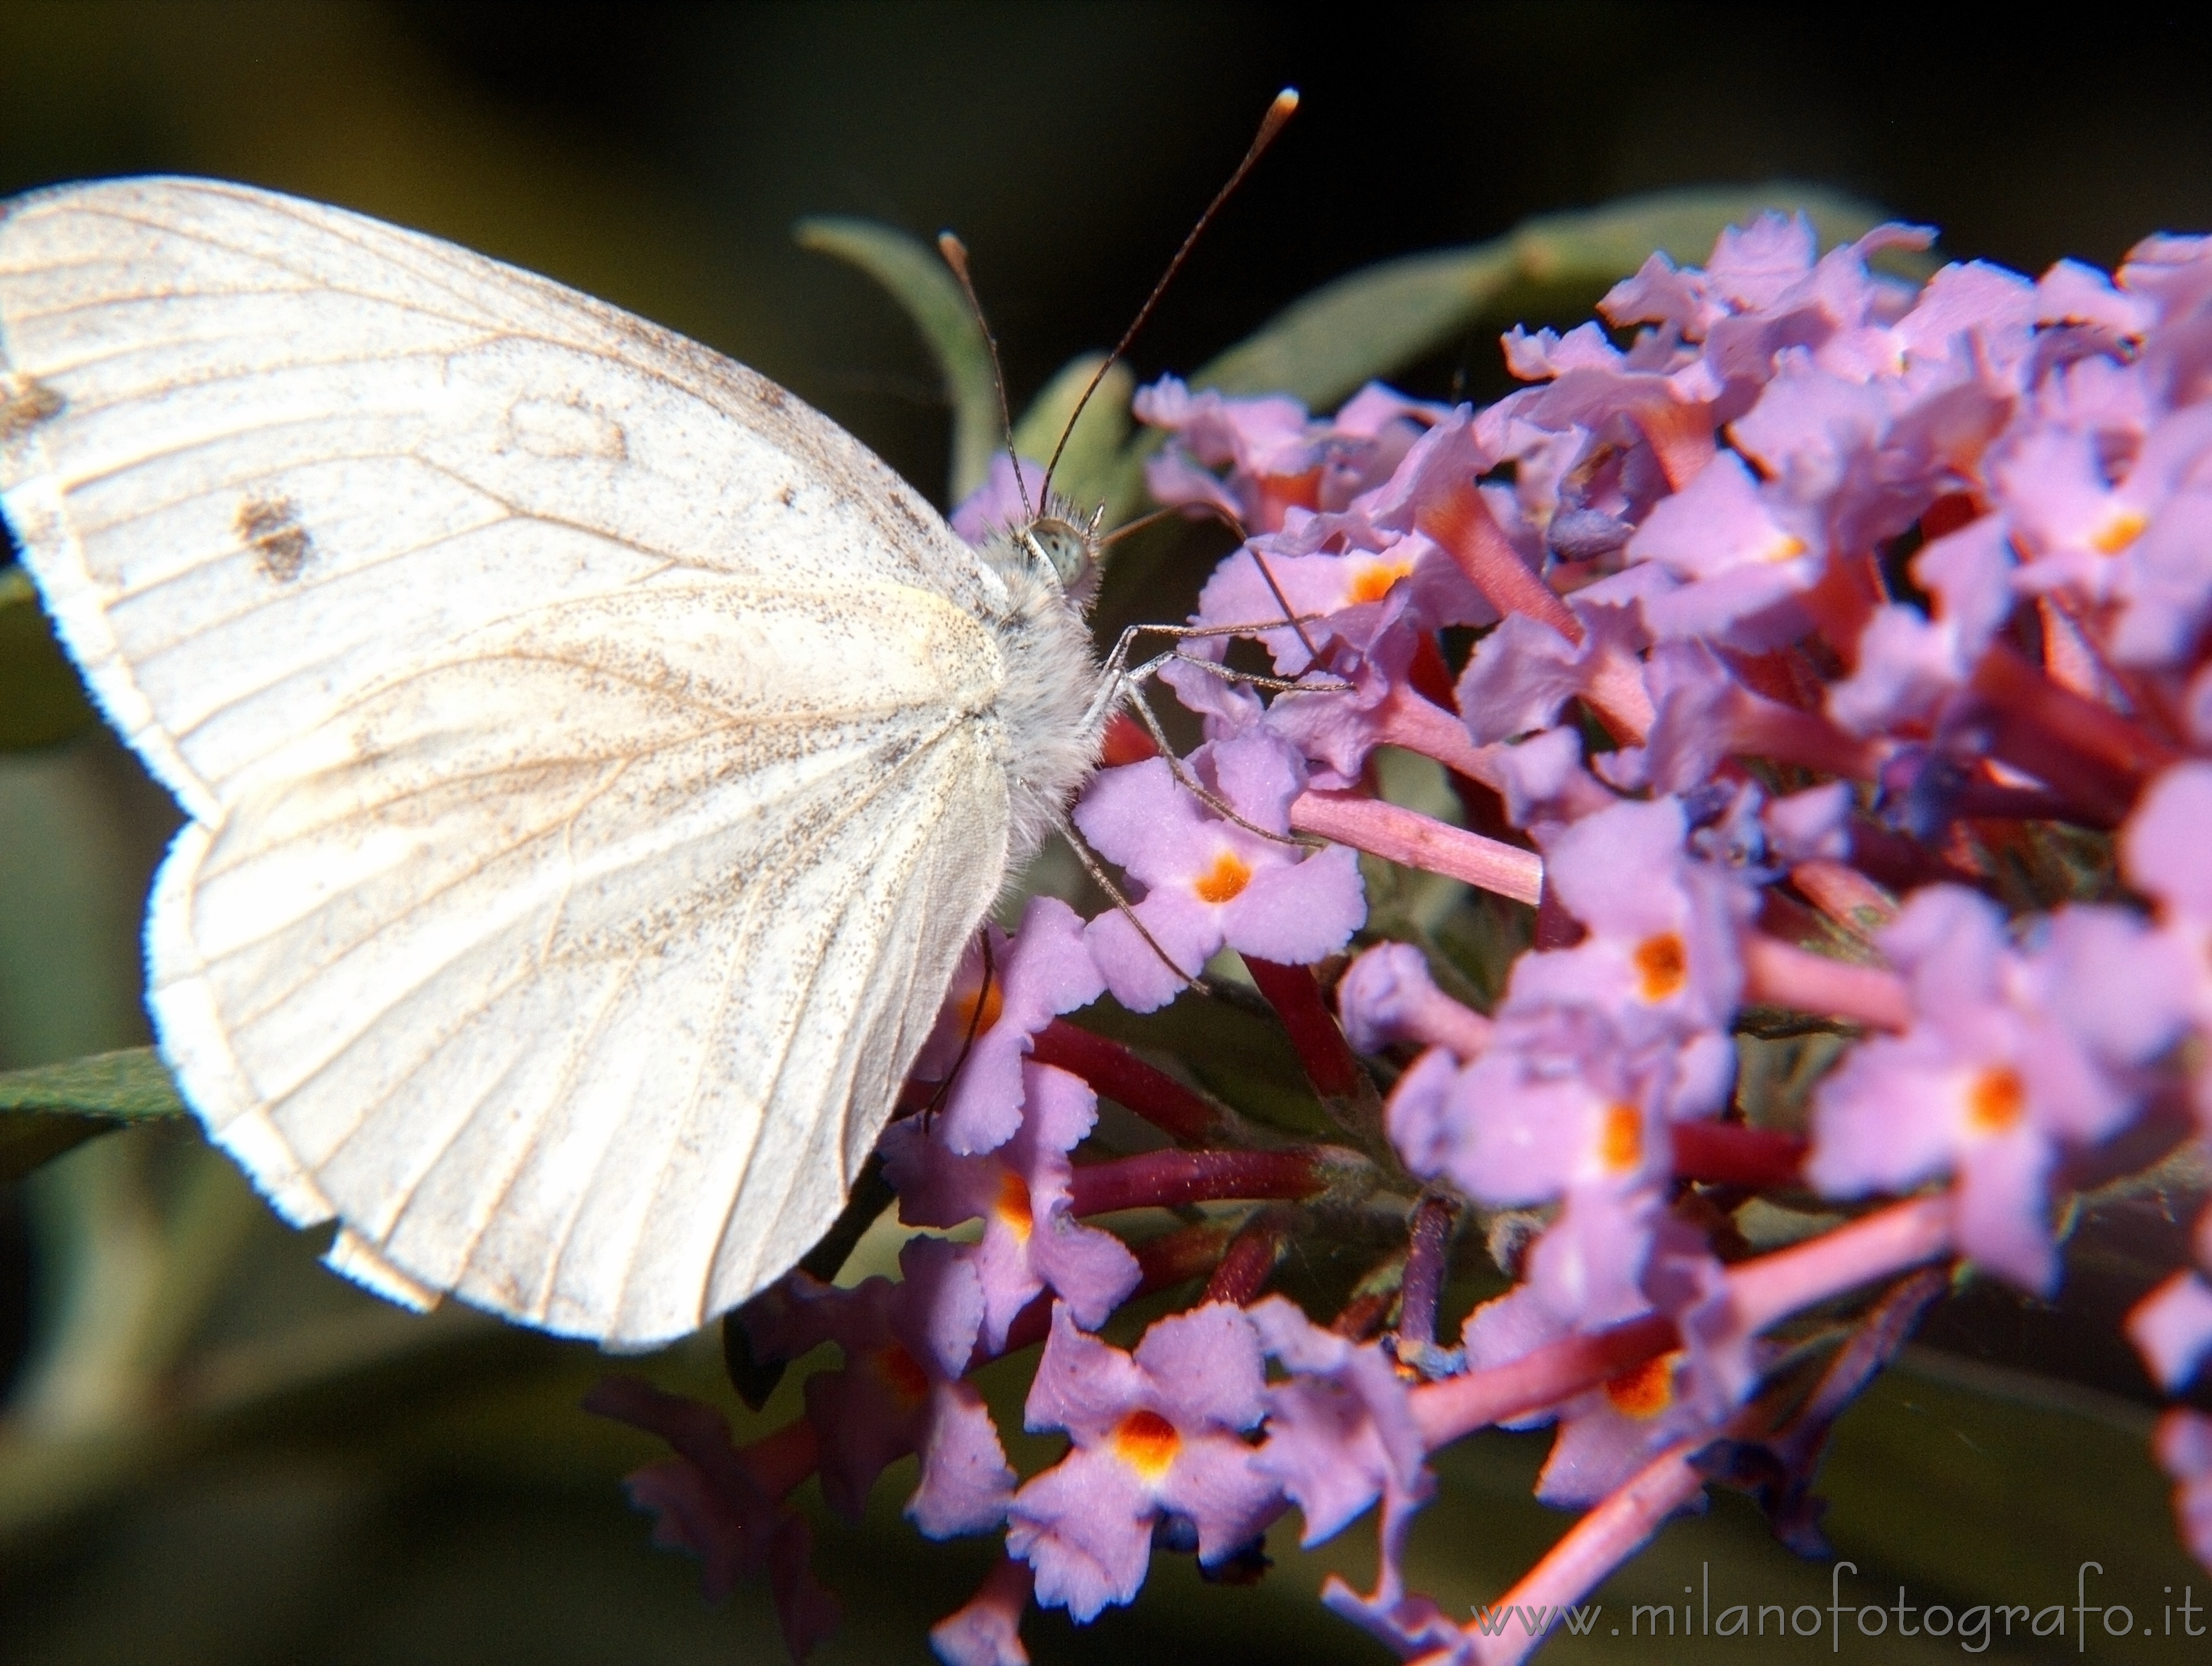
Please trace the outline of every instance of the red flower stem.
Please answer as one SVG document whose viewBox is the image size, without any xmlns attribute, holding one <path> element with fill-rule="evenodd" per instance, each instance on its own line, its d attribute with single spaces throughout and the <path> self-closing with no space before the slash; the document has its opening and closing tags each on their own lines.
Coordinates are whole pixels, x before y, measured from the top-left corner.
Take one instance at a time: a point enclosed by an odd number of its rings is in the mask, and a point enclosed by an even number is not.
<svg viewBox="0 0 2212 1666">
<path fill-rule="evenodd" d="M 1450 1238 L 1456 1213 L 1448 1200 L 1433 1195 L 1423 1197 L 1415 1208 L 1408 1233 L 1408 1251 L 1402 1277 L 1397 1335 L 1406 1343 L 1434 1345 L 1437 1336 L 1437 1317 Z"/>
<path fill-rule="evenodd" d="M 1310 1083 L 1324 1100 L 1342 1102 L 1358 1099 L 1369 1085 L 1333 1013 L 1328 1010 L 1312 971 L 1305 966 L 1279 964 L 1245 955 L 1244 963 L 1257 988 L 1279 1016 Z"/>
<path fill-rule="evenodd" d="M 1406 682 L 1424 701 L 1448 713 L 1456 708 L 1453 676 L 1433 633 L 1424 632 L 1416 636 L 1413 655 L 1407 666 Z"/>
<path fill-rule="evenodd" d="M 2117 826 L 2118 820 L 2099 810 L 2087 809 L 2063 795 L 2034 787 L 2014 787 L 1984 779 L 1969 779 L 1948 800 L 1952 815 L 1968 819 L 2055 820 L 2100 828 Z"/>
<path fill-rule="evenodd" d="M 1211 1223 L 1176 1229 L 1143 1243 L 1129 1246 L 1139 1267 L 1139 1281 L 1124 1302 L 1212 1273 L 1232 1237 L 1229 1228 Z M 1042 1343 L 1049 1333 L 1053 1294 L 1048 1289 L 1030 1301 L 1010 1322 L 1004 1344 L 996 1355 L 986 1354 L 979 1341 L 974 1363 L 980 1364 Z"/>
<path fill-rule="evenodd" d="M 1840 961 L 1751 932 L 1744 936 L 1741 945 L 1747 1000 L 1813 1013 L 1832 1015 L 1893 1031 L 1910 1028 L 1912 1009 L 1905 984 L 1895 974 L 1881 969 Z"/>
<path fill-rule="evenodd" d="M 1833 648 L 1847 670 L 1857 666 L 1859 639 L 1875 609 L 1884 598 L 1879 571 L 1865 556 L 1849 556 L 1838 551 L 1830 553 L 1815 583 L 1797 599 L 1810 615 L 1821 637 Z"/>
<path fill-rule="evenodd" d="M 1476 745 L 1462 721 L 1447 708 L 1401 685 L 1392 688 L 1370 715 L 1377 739 L 1432 758 L 1452 772 L 1478 781 L 1496 793 L 1503 793 L 1504 779 L 1496 745 Z"/>
<path fill-rule="evenodd" d="M 1567 605 L 1525 562 L 1497 521 L 1473 482 L 1469 480 L 1418 514 L 1416 527 L 1443 549 L 1491 605 L 1501 613 L 1521 613 L 1547 624 L 1576 645 L 1583 640 L 1584 629 Z"/>
<path fill-rule="evenodd" d="M 1277 1211 L 1263 1210 L 1249 1219 L 1232 1240 L 1206 1285 L 1200 1301 L 1246 1305 L 1261 1295 L 1288 1248 L 1288 1224 Z"/>
<path fill-rule="evenodd" d="M 1627 408 L 1627 414 L 1649 443 L 1671 489 L 1679 492 L 1712 459 L 1717 449 L 1711 404 L 1678 401 L 1662 392 L 1655 392 L 1650 397 L 1638 398 Z"/>
<path fill-rule="evenodd" d="M 1405 866 L 1455 878 L 1481 889 L 1533 905 L 1539 899 L 1542 860 L 1535 853 L 1471 833 L 1396 805 L 1345 793 L 1307 791 L 1293 801 L 1289 812 L 1292 830 L 1316 835 Z"/>
<path fill-rule="evenodd" d="M 1486 1051 L 1494 1031 L 1492 1020 L 1434 988 L 1409 996 L 1407 1006 L 1396 1017 L 1397 1037 L 1427 1046 L 1443 1046 L 1464 1062 L 1470 1062 Z"/>
<path fill-rule="evenodd" d="M 1790 1314 L 1953 1252 L 1954 1204 L 1948 1193 L 1900 1202 L 1801 1243 L 1736 1264 L 1726 1273 L 1732 1316 L 1742 1329 L 1755 1334 Z"/>
<path fill-rule="evenodd" d="M 1685 1121 L 1671 1127 L 1674 1174 L 1681 1179 L 1759 1189 L 1798 1184 L 1808 1146 L 1802 1139 L 1784 1132 L 1708 1121 Z"/>
<path fill-rule="evenodd" d="M 1537 902 L 1537 912 L 1532 947 L 1540 951 L 1552 951 L 1574 947 L 1588 935 L 1585 928 L 1560 903 L 1554 890 L 1547 885 L 1542 888 Z"/>
<path fill-rule="evenodd" d="M 1412 1389 L 1411 1412 L 1430 1451 L 1481 1428 L 1542 1409 L 1611 1379 L 1680 1345 L 1674 1321 L 1655 1313 L 1590 1335 L 1572 1335 L 1543 1346 L 1508 1364 L 1475 1370 Z"/>
<path fill-rule="evenodd" d="M 1898 903 L 1887 891 L 1847 863 L 1824 859 L 1814 859 L 1796 865 L 1790 872 L 1790 883 L 1821 912 L 1858 941 L 1871 947 L 1874 933 L 1896 919 Z"/>
<path fill-rule="evenodd" d="M 1595 710 L 1611 735 L 1622 745 L 1642 745 L 1647 740 L 1656 715 L 1644 681 L 1643 663 L 1636 655 L 1610 643 L 1600 648 L 1583 692 L 1583 698 Z"/>
<path fill-rule="evenodd" d="M 1355 1342 L 1366 1342 L 1382 1329 L 1396 1295 L 1396 1290 L 1369 1290 L 1354 1295 L 1328 1327 L 1334 1334 Z"/>
<path fill-rule="evenodd" d="M 792 1422 L 738 1449 L 738 1457 L 751 1479 L 769 1498 L 781 1501 L 816 1471 L 819 1458 L 818 1436 L 811 1420 L 803 1414 Z"/>
<path fill-rule="evenodd" d="M 1316 1195 L 1328 1189 L 1329 1177 L 1314 1152 L 1300 1150 L 1164 1150 L 1075 1168 L 1070 1183 L 1071 1211 L 1079 1218 L 1143 1207 L 1170 1207 L 1202 1201 L 1230 1200 L 1297 1200 Z"/>
<path fill-rule="evenodd" d="M 1125 711 L 1115 713 L 1109 721 L 1102 743 L 1101 767 L 1114 767 L 1144 761 L 1158 755 L 1158 746 L 1151 735 L 1136 719 Z"/>
<path fill-rule="evenodd" d="M 1975 672 L 1970 687 L 1989 707 L 1995 721 L 1990 749 L 1996 757 L 2024 770 L 2092 813 L 2115 824 L 2124 818 L 2136 794 L 2151 776 L 2179 758 L 2174 750 L 2119 714 L 2060 684 L 2000 639 L 1990 644 Z"/>
<path fill-rule="evenodd" d="M 1946 1194 L 1899 1203 L 1802 1243 L 1739 1263 L 1725 1274 L 1733 1328 L 1754 1335 L 1795 1312 L 1953 1252 L 1954 1204 Z M 1483 1427 L 1551 1407 L 1681 1345 L 1674 1322 L 1652 1313 L 1594 1335 L 1571 1336 L 1534 1349 L 1517 1360 L 1419 1386 L 1410 1391 L 1411 1410 L 1431 1451 Z"/>
<path fill-rule="evenodd" d="M 1057 1018 L 1034 1037 L 1031 1056 L 1039 1062 L 1056 1067 L 1080 1078 L 1101 1096 L 1118 1103 L 1182 1144 L 1197 1144 L 1218 1131 L 1221 1119 L 1209 1103 L 1192 1089 L 1128 1051 L 1123 1045 Z"/>
<path fill-rule="evenodd" d="M 1854 738 L 1820 714 L 1802 711 L 1743 690 L 1729 700 L 1727 720 L 1729 751 L 1797 765 L 1843 778 L 1871 781 L 1877 777 L 1884 751 L 1881 742 Z"/>
<path fill-rule="evenodd" d="M 1490 1614 L 1516 1605 L 1523 1614 L 1539 1607 L 1551 1613 L 1579 1602 L 1653 1536 L 1662 1526 L 1699 1494 L 1706 1476 L 1691 1460 L 1704 1438 L 1698 1438 L 1661 1455 L 1581 1517 L 1515 1586 L 1486 1608 Z M 1540 1627 L 1531 1635 L 1519 1624 L 1485 1636 L 1474 1620 L 1462 1629 L 1480 1666 L 1517 1666 L 1548 1638 L 1549 1631 Z M 1423 1663 L 1441 1663 L 1450 1657 L 1441 1651 L 1422 1657 Z"/>
</svg>

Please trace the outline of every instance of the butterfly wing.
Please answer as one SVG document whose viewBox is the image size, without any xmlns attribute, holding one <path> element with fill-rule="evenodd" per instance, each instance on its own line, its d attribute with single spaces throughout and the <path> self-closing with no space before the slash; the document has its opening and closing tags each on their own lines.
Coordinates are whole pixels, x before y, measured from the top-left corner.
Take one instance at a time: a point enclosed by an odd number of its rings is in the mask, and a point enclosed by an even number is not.
<svg viewBox="0 0 2212 1666">
<path fill-rule="evenodd" d="M 195 180 L 128 180 L 20 198 L 0 224 L 0 487 L 58 625 L 109 714 L 194 816 L 158 880 L 149 927 L 151 1000 L 167 1053 L 208 1127 L 294 1219 L 341 1219 L 336 1261 L 393 1294 L 463 1296 L 546 1328 L 636 1346 L 690 1329 L 787 1267 L 834 1215 L 1006 862 L 1008 794 L 988 715 L 1003 671 L 977 609 L 997 580 L 890 471 L 829 423 L 745 369 L 586 297 L 429 239 L 275 195 Z"/>
</svg>

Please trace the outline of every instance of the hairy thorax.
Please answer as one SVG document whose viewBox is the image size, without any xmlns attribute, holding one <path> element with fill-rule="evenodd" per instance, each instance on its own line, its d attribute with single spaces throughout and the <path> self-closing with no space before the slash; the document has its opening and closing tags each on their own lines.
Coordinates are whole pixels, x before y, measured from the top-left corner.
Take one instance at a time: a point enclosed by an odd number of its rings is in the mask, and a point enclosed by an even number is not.
<svg viewBox="0 0 2212 1666">
<path fill-rule="evenodd" d="M 1100 699 L 1101 673 L 1085 611 L 1095 582 L 1095 552 L 1087 536 L 1081 538 L 1080 563 L 1068 586 L 1018 528 L 992 537 L 981 553 L 1006 584 L 1005 611 L 986 618 L 1003 656 L 1006 678 L 994 708 L 1001 732 L 1010 800 L 1009 870 L 1025 860 L 1062 817 L 1071 799 L 1097 767 L 1110 704 Z"/>
</svg>

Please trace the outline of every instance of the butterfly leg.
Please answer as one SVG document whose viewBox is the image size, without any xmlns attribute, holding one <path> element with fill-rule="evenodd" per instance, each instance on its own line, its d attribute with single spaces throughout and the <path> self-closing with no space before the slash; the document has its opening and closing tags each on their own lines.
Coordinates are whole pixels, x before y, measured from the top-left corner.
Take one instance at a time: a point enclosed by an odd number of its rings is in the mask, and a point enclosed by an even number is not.
<svg viewBox="0 0 2212 1666">
<path fill-rule="evenodd" d="M 1201 977 L 1184 970 L 1157 940 L 1101 860 L 1066 816 L 1057 819 L 1056 829 L 1082 866 L 1155 955 L 1193 990 L 1202 994 L 1212 995 L 1216 990 Z"/>
</svg>

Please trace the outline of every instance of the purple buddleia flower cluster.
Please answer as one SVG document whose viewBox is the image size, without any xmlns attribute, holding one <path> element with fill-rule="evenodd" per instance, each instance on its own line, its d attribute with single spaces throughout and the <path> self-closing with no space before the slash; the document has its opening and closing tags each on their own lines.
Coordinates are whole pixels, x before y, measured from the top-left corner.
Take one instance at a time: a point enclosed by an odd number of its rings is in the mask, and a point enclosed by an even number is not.
<svg viewBox="0 0 2212 1666">
<path fill-rule="evenodd" d="M 1372 1590 L 1330 1583 L 1324 1601 L 1411 1660 L 1517 1660 L 1540 1639 L 1483 1634 L 1407 1586 L 1400 1554 L 1441 1447 L 1487 1426 L 1557 1427 L 1538 1496 L 1585 1512 L 1502 1603 L 1572 1604 L 1711 1483 L 1753 1490 L 1794 1547 L 1820 1548 L 1811 1481 L 1832 1422 L 1896 1351 L 1955 1262 L 2046 1298 L 2060 1283 L 2069 1196 L 2212 1141 L 2212 240 L 2150 239 L 2112 276 L 2064 261 L 2035 281 L 1979 262 L 1927 270 L 1928 231 L 1890 224 L 1822 256 L 1805 220 L 1774 216 L 1725 233 L 1702 268 L 1653 258 L 1600 303 L 1605 323 L 1504 338 L 1521 390 L 1484 409 L 1426 404 L 1371 386 L 1325 419 L 1286 398 L 1233 398 L 1165 380 L 1139 393 L 1153 496 L 1241 525 L 1162 681 L 1200 721 L 1203 741 L 1177 760 L 1125 722 L 1073 819 L 1132 899 L 1089 918 L 1048 897 L 972 954 L 880 1154 L 908 1238 L 898 1277 L 837 1288 L 795 1272 L 740 1316 L 753 1358 L 787 1360 L 835 1341 L 842 1362 L 807 1378 L 802 1420 L 740 1450 L 712 1413 L 615 1385 L 601 1402 L 676 1448 L 632 1487 L 719 1586 L 766 1569 L 797 1652 L 827 1624 L 790 1492 L 809 1475 L 848 1520 L 893 1460 L 919 1459 L 907 1512 L 924 1535 L 1002 1534 L 1006 1559 L 932 1640 L 960 1666 L 1023 1662 L 1020 1616 L 1034 1602 L 1086 1620 L 1137 1595 L 1157 1554 L 1188 1553 L 1217 1578 L 1256 1578 L 1269 1525 L 1295 1509 L 1310 1545 L 1375 1512 L 1381 1557 Z M 1238 970 L 1273 1011 L 1334 1136 L 1302 1143 L 1195 1088 L 1210 1061 L 1148 1056 L 1069 1018 L 1105 998 L 1142 1015 Z M 1451 880 L 1514 950 L 1488 984 L 1411 927 L 1370 931 L 1360 855 Z M 2127 1331 L 2157 1382 L 2179 1393 L 2212 1355 L 2212 1217 L 2195 1253 L 2130 1315 Z M 2212 1420 L 2174 1411 L 2158 1438 L 2191 1547 L 2212 1562 Z M 972 1371 L 1033 1351 L 1025 1426 L 1066 1438 L 1056 1462 L 1018 1473 Z M 1364 1245 L 1371 1269 L 1323 1311 L 1272 1287 L 1290 1243 Z M 1753 1091 L 1742 1061 L 1780 1034 L 1820 1037 L 1826 1073 L 1792 1105 Z M 1432 759 L 1455 809 L 1429 814 L 1382 795 L 1383 748 Z M 1756 1250 L 1733 1220 L 1765 1193 L 1796 1197 L 1805 1236 Z M 1016 513 L 1011 464 L 955 520 L 972 537 Z M 1492 1294 L 1455 1313 L 1443 1292 L 1487 1266 Z M 1100 1099 L 1132 1114 L 1103 1140 Z"/>
</svg>

